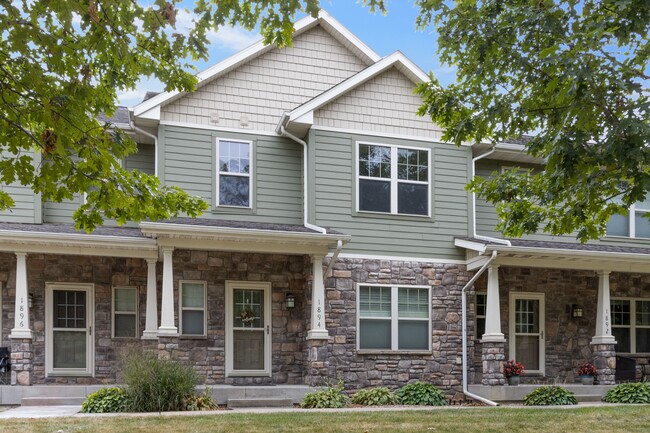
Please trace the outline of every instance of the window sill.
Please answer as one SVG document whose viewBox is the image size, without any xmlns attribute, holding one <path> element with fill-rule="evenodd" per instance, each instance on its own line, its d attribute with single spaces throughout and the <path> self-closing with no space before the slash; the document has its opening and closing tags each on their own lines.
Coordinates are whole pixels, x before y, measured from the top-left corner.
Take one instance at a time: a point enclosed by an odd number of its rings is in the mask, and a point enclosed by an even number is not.
<svg viewBox="0 0 650 433">
<path fill-rule="evenodd" d="M 380 350 L 362 349 L 358 349 L 356 354 L 363 355 L 431 355 L 433 352 L 430 350 Z"/>
<path fill-rule="evenodd" d="M 605 235 L 601 240 L 601 242 L 609 243 L 618 242 L 622 242 L 645 245 L 650 244 L 650 238 L 644 238 L 624 236 L 619 236 Z"/>
<path fill-rule="evenodd" d="M 244 214 L 255 214 L 254 208 L 242 207 L 218 206 L 213 206 L 210 213 L 217 214 L 237 214 L 239 215 Z"/>
<path fill-rule="evenodd" d="M 207 340 L 208 337 L 205 335 L 181 335 L 183 334 L 179 335 L 179 339 L 188 340 Z"/>
<path fill-rule="evenodd" d="M 353 211 L 352 217 L 362 218 L 385 219 L 389 218 L 390 219 L 409 221 L 419 220 L 423 222 L 434 222 L 433 216 L 425 215 L 420 215 L 392 213 L 377 212 L 367 211 Z"/>
</svg>

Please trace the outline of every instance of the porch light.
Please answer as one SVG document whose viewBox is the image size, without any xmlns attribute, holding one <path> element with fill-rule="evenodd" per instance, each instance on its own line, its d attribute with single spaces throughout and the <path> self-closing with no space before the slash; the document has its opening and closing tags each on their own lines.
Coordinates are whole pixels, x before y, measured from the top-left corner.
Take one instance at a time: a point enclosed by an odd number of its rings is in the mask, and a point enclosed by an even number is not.
<svg viewBox="0 0 650 433">
<path fill-rule="evenodd" d="M 576 304 L 572 304 L 572 317 L 576 318 L 580 318 L 583 317 L 583 309 Z"/>
<path fill-rule="evenodd" d="M 295 306 L 295 296 L 291 294 L 287 294 L 285 299 L 286 303 L 286 307 L 289 309 L 293 309 Z"/>
<path fill-rule="evenodd" d="M 31 292 L 28 296 L 28 307 L 31 309 L 33 306 L 33 302 L 34 296 Z"/>
</svg>

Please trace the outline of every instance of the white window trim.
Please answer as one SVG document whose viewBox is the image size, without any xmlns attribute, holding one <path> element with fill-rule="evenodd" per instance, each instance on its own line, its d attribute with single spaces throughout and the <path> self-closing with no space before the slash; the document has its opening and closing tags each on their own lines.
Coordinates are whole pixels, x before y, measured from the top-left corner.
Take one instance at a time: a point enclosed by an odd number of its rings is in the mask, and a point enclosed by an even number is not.
<svg viewBox="0 0 650 433">
<path fill-rule="evenodd" d="M 528 368 L 524 365 L 526 373 L 545 374 L 545 314 L 545 294 L 538 292 L 510 292 L 509 297 L 509 359 L 515 359 L 516 349 L 516 332 L 515 325 L 516 305 L 515 303 L 516 299 L 537 300 L 539 301 L 539 352 L 539 356 L 540 370 L 535 370 Z"/>
<path fill-rule="evenodd" d="M 139 332 L 139 314 L 138 316 L 139 308 L 139 292 L 138 287 L 134 286 L 113 286 L 112 290 L 111 305 L 111 335 L 113 339 L 133 339 L 138 338 Z M 116 324 L 115 316 L 116 314 L 129 315 L 135 315 L 135 335 L 126 337 L 115 337 L 115 322 Z M 131 289 L 135 291 L 135 311 L 119 311 L 115 309 L 115 295 L 116 289 Z"/>
<path fill-rule="evenodd" d="M 179 280 L 179 296 L 178 300 L 179 306 L 179 334 L 183 337 L 207 337 L 207 282 L 203 280 Z M 199 284 L 203 285 L 203 308 L 191 307 L 183 307 L 182 298 L 183 284 Z M 183 310 L 194 311 L 203 311 L 203 334 L 185 334 L 182 328 L 183 324 Z"/>
<path fill-rule="evenodd" d="M 94 296 L 95 289 L 93 284 L 63 283 L 46 283 L 45 292 L 45 329 L 46 333 L 45 338 L 45 377 L 60 376 L 95 376 L 95 350 L 93 327 L 96 331 L 94 324 L 94 311 L 95 309 Z M 52 320 L 53 290 L 73 290 L 86 291 L 87 329 L 87 338 L 86 369 L 60 368 L 55 370 L 53 367 L 53 350 L 52 346 L 53 338 L 53 324 Z"/>
<path fill-rule="evenodd" d="M 425 147 L 419 147 L 362 141 L 355 141 L 355 158 L 354 162 L 355 166 L 354 170 L 355 174 L 355 191 L 356 201 L 355 208 L 357 213 L 363 213 L 385 215 L 394 215 L 418 217 L 424 218 L 431 217 L 432 201 L 432 149 Z M 359 151 L 360 145 L 365 145 L 387 147 L 391 149 L 391 175 L 390 179 L 362 176 L 359 175 Z M 386 212 L 360 210 L 360 206 L 359 179 L 386 181 L 391 183 L 391 212 Z M 397 159 L 397 149 L 403 149 L 421 151 L 427 151 L 428 169 L 428 177 L 427 182 L 402 180 L 398 180 Z M 408 183 L 422 185 L 427 184 L 427 215 L 401 213 L 398 212 L 398 183 Z"/>
<path fill-rule="evenodd" d="M 216 171 L 215 175 L 216 179 L 215 184 L 215 206 L 219 208 L 246 209 L 253 209 L 253 196 L 254 174 L 254 162 L 253 141 L 250 140 L 234 139 L 222 137 L 217 137 L 215 143 L 215 161 Z M 224 141 L 249 144 L 249 173 L 235 173 L 223 172 L 224 175 L 232 176 L 247 177 L 249 180 L 249 206 L 244 206 L 224 205 L 220 204 L 220 177 L 222 173 L 220 169 L 219 158 L 219 146 L 221 141 Z"/>
<path fill-rule="evenodd" d="M 356 326 L 357 331 L 356 342 L 356 348 L 358 352 L 365 353 L 378 353 L 382 352 L 401 353 L 431 353 L 432 319 L 431 286 L 421 285 L 401 285 L 385 284 L 363 283 L 356 283 L 356 307 L 357 311 Z M 427 320 L 428 324 L 428 348 L 425 350 L 416 350 L 408 349 L 402 350 L 398 349 L 399 345 L 398 337 L 399 331 L 398 323 L 399 325 L 398 296 L 399 288 L 403 288 L 426 289 L 428 293 L 427 297 L 428 301 L 428 316 Z M 386 318 L 381 317 L 373 318 L 368 317 L 364 318 L 361 317 L 360 292 L 360 287 L 386 287 L 391 288 L 391 316 Z M 360 346 L 360 324 L 362 319 L 381 320 L 391 320 L 391 349 L 362 349 Z M 405 320 L 424 321 L 425 319 L 417 318 L 401 318 Z"/>
<path fill-rule="evenodd" d="M 620 352 L 618 353 L 641 354 L 645 354 L 648 352 L 636 352 L 636 328 L 650 329 L 650 326 L 636 325 L 636 301 L 650 302 L 650 298 L 643 298 L 635 297 L 631 298 L 621 297 L 611 297 L 610 302 L 615 300 L 622 301 L 630 301 L 630 325 L 614 325 L 612 320 L 612 329 L 616 328 L 619 329 L 630 329 L 630 352 Z M 613 310 L 612 313 L 613 316 Z"/>
</svg>

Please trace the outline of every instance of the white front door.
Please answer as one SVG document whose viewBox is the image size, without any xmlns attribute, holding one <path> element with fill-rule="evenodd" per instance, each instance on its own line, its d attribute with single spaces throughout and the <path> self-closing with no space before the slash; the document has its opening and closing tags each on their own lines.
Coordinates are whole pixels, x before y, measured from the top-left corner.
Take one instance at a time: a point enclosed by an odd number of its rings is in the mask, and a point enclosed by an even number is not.
<svg viewBox="0 0 650 433">
<path fill-rule="evenodd" d="M 47 283 L 46 288 L 46 309 L 45 313 L 46 327 L 46 338 L 45 342 L 46 356 L 46 376 L 58 376 L 63 375 L 74 376 L 93 375 L 94 371 L 93 305 L 93 284 L 51 284 Z"/>
<path fill-rule="evenodd" d="M 545 373 L 545 341 L 544 337 L 545 321 L 544 313 L 545 309 L 545 299 L 543 293 L 510 292 L 509 337 L 509 347 L 510 359 L 514 359 L 518 362 L 522 362 L 527 373 Z"/>
<path fill-rule="evenodd" d="M 226 327 L 226 376 L 271 376 L 271 283 L 259 283 L 226 281 L 226 309 L 225 313 Z"/>
</svg>

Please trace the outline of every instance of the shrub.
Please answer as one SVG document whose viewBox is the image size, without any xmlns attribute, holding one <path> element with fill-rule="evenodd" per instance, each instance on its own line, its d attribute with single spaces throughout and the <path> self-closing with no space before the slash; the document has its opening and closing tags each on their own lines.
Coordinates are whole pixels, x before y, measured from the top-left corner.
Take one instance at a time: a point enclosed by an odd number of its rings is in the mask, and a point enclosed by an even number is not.
<svg viewBox="0 0 650 433">
<path fill-rule="evenodd" d="M 128 397 L 126 391 L 120 387 L 114 387 L 112 388 L 103 388 L 87 396 L 86 400 L 83 402 L 81 412 L 84 413 L 116 413 L 126 411 L 128 404 Z"/>
<path fill-rule="evenodd" d="M 174 360 L 160 360 L 155 354 L 147 352 L 133 352 L 127 356 L 123 362 L 122 372 L 129 399 L 129 405 L 128 410 L 136 412 L 146 412 L 179 411 L 187 408 L 186 400 L 193 395 L 198 379 L 196 374 L 192 368 L 185 366 Z"/>
<path fill-rule="evenodd" d="M 328 385 L 323 389 L 305 395 L 301 403 L 301 408 L 341 408 L 347 406 L 349 401 L 348 397 L 343 392 L 343 382 L 341 379 L 336 386 Z"/>
<path fill-rule="evenodd" d="M 524 405 L 531 406 L 563 405 L 572 405 L 577 404 L 577 401 L 573 394 L 560 386 L 541 386 L 524 397 Z"/>
<path fill-rule="evenodd" d="M 414 383 L 410 383 L 399 389 L 396 395 L 398 402 L 405 405 L 417 405 L 440 406 L 447 405 L 448 402 L 444 393 L 431 384 L 423 382 L 416 382 Z"/>
<path fill-rule="evenodd" d="M 650 384 L 645 382 L 639 382 L 637 383 L 623 383 L 618 385 L 607 393 L 602 400 L 611 403 L 624 403 L 635 404 L 650 403 Z"/>
<path fill-rule="evenodd" d="M 378 388 L 373 388 L 361 390 L 355 393 L 351 400 L 353 404 L 369 406 L 394 405 L 396 401 L 396 396 L 386 387 L 376 387 Z"/>
<path fill-rule="evenodd" d="M 212 391 L 206 387 L 205 391 L 200 394 L 193 394 L 187 397 L 185 401 L 185 410 L 190 411 L 203 411 L 214 410 L 218 409 L 218 407 L 212 396 Z"/>
<path fill-rule="evenodd" d="M 597 375 L 597 371 L 596 367 L 592 364 L 588 362 L 583 363 L 578 370 L 578 375 L 581 376 L 595 376 Z"/>
<path fill-rule="evenodd" d="M 508 360 L 504 365 L 503 373 L 506 378 L 513 376 L 521 376 L 524 372 L 524 367 L 523 363 L 519 362 L 515 362 L 514 360 Z"/>
</svg>

